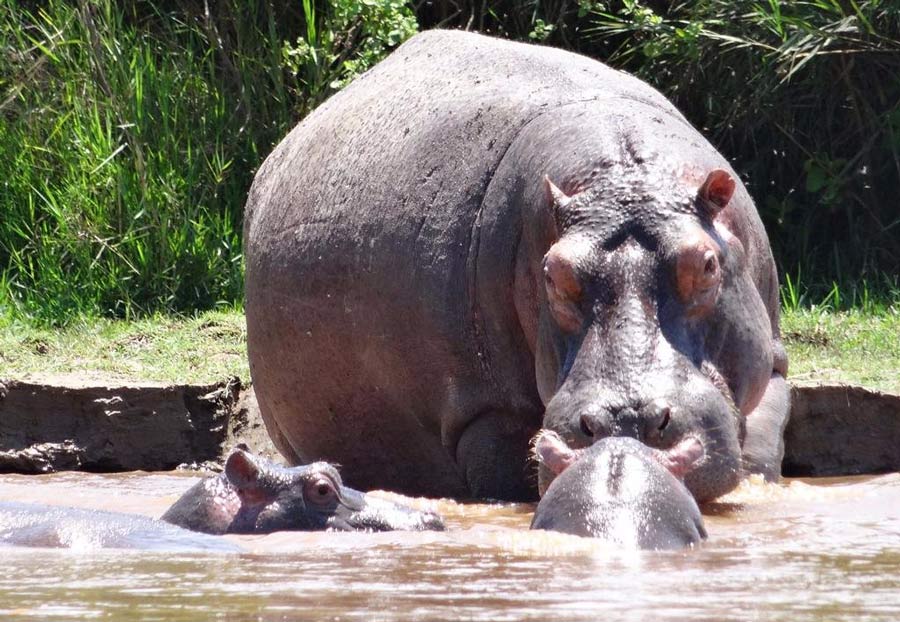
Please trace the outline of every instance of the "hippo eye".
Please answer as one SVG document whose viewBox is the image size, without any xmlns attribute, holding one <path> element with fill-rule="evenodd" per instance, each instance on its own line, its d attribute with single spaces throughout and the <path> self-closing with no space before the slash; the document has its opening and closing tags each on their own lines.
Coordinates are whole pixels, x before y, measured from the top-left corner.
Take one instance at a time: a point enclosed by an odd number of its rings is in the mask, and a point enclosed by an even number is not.
<svg viewBox="0 0 900 622">
<path fill-rule="evenodd" d="M 718 260 L 714 250 L 708 250 L 704 253 L 703 260 L 703 273 L 700 280 L 702 285 L 707 286 L 707 287 L 715 283 L 718 272 Z"/>
<path fill-rule="evenodd" d="M 337 493 L 332 483 L 328 480 L 324 478 L 318 478 L 308 482 L 304 486 L 304 496 L 307 500 L 315 505 L 328 505 L 337 500 Z"/>
<path fill-rule="evenodd" d="M 717 268 L 717 263 L 715 255 L 713 251 L 708 250 L 705 255 L 704 271 L 706 275 L 713 275 Z"/>
<path fill-rule="evenodd" d="M 675 271 L 677 292 L 680 299 L 688 305 L 687 312 L 689 316 L 698 317 L 711 312 L 717 300 L 722 277 L 718 249 L 715 241 L 702 231 L 695 231 L 681 246 L 676 260 Z"/>
</svg>

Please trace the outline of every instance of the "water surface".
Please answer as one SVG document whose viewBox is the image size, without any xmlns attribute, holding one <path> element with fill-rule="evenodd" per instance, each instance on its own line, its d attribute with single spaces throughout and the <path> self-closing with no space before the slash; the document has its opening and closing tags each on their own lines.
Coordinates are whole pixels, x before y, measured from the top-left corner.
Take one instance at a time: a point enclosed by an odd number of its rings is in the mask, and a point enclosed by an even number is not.
<svg viewBox="0 0 900 622">
<path fill-rule="evenodd" d="M 527 530 L 533 506 L 525 504 L 459 504 L 447 501 L 416 501 L 444 514 L 450 531 L 442 533 L 281 533 L 262 536 L 227 536 L 247 553 L 172 553 L 91 549 L 0 549 L 5 568 L 0 577 L 0 619 L 7 620 L 458 620 L 683 620 L 900 621 L 900 474 L 873 477 L 787 481 L 782 487 L 749 481 L 719 503 L 703 509 L 710 539 L 696 549 L 663 553 L 613 551 L 586 539 Z M 110 475 L 64 473 L 45 476 L 0 475 L 0 499 L 78 506 L 158 516 L 197 479 L 196 475 L 130 473 Z"/>
</svg>

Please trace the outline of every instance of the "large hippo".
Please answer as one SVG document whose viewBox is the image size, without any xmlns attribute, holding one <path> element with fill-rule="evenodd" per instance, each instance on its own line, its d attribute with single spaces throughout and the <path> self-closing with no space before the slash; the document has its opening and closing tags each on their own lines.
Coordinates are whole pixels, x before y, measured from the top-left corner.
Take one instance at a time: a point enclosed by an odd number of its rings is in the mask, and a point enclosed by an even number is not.
<svg viewBox="0 0 900 622">
<path fill-rule="evenodd" d="M 699 501 L 731 491 L 747 466 L 777 478 L 788 406 L 785 353 L 779 339 L 777 274 L 767 239 L 751 198 L 728 163 L 662 95 L 637 79 L 576 54 L 455 31 L 431 31 L 417 35 L 302 121 L 271 153 L 259 170 L 249 194 L 245 218 L 246 306 L 250 367 L 262 415 L 275 444 L 290 462 L 337 461 L 348 483 L 359 488 L 383 487 L 413 494 L 511 499 L 535 498 L 535 479 L 526 466 L 530 439 L 543 424 L 576 448 L 609 436 L 630 436 L 664 450 L 689 434 L 701 439 L 708 457 L 685 481 Z M 545 488 L 553 474 L 542 468 L 540 485 Z"/>
<path fill-rule="evenodd" d="M 536 508 L 531 527 L 596 538 L 623 547 L 654 550 L 680 548 L 697 544 L 707 535 L 697 503 L 682 482 L 682 478 L 702 462 L 704 455 L 703 447 L 698 439 L 688 436 L 673 447 L 664 451 L 650 448 L 634 438 L 610 437 L 599 440 L 588 448 L 577 450 L 570 449 L 554 432 L 540 433 L 535 442 L 535 457 L 557 476 L 550 485 Z"/>
<path fill-rule="evenodd" d="M 270 533 L 276 531 L 306 531 L 331 530 L 337 531 L 444 530 L 443 520 L 433 512 L 420 511 L 383 499 L 379 499 L 344 486 L 337 470 L 330 464 L 322 462 L 290 468 L 283 467 L 250 453 L 245 446 L 236 446 L 228 456 L 223 473 L 200 481 L 181 496 L 162 516 L 160 520 L 194 531 L 212 534 L 239 533 Z"/>
</svg>

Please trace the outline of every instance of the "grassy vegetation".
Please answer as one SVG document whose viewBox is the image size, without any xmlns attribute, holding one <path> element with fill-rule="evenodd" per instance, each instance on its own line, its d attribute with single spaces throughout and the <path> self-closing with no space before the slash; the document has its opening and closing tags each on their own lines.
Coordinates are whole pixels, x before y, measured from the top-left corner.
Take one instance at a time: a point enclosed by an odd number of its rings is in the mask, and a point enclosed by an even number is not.
<svg viewBox="0 0 900 622">
<path fill-rule="evenodd" d="M 836 311 L 820 308 L 801 308 L 785 312 L 782 317 L 782 331 L 790 362 L 789 379 L 794 385 L 823 382 L 846 382 L 900 394 L 900 305 L 882 313 L 876 314 L 858 309 Z"/>
<path fill-rule="evenodd" d="M 81 320 L 61 329 L 44 328 L 18 320 L 0 320 L 0 378 L 23 378 L 31 374 L 61 373 L 178 383 L 211 383 L 234 375 L 249 381 L 244 315 L 240 309 L 207 312 L 194 317 L 156 316 L 135 321 L 109 320 Z M 785 308 L 782 318 L 783 335 L 790 358 L 790 379 L 792 383 L 839 382 L 859 384 L 876 389 L 900 393 L 900 303 L 890 307 L 837 311 L 827 306 Z"/>
<path fill-rule="evenodd" d="M 297 120 L 420 28 L 462 28 L 573 49 L 635 73 L 665 92 L 734 163 L 758 204 L 780 265 L 791 275 L 801 269 L 820 298 L 835 280 L 843 291 L 865 276 L 873 286 L 870 296 L 885 298 L 880 275 L 900 273 L 900 222 L 895 199 L 900 173 L 900 5 L 882 0 L 736 3 L 725 0 L 690 2 L 636 1 L 439 0 L 411 3 L 400 0 L 274 0 L 259 3 L 144 0 L 0 0 L 0 312 L 50 325 L 63 325 L 85 316 L 130 318 L 162 313 L 186 313 L 241 304 L 241 225 L 243 204 L 256 166 Z"/>
<path fill-rule="evenodd" d="M 47 323 L 63 323 L 84 313 L 114 317 L 135 317 L 158 309 L 189 310 L 237 300 L 241 292 L 240 224 L 247 177 L 277 136 L 248 128 L 253 119 L 247 106 L 222 96 L 231 77 L 220 64 L 201 29 L 152 12 L 138 15 L 110 1 L 72 3 L 55 0 L 29 10 L 28 3 L 0 0 L 0 48 L 6 56 L 0 64 L 0 214 L 1 304 Z M 266 83 L 265 58 L 246 66 L 244 75 Z M 276 117 L 277 100 L 269 97 L 259 102 L 257 114 Z"/>
<path fill-rule="evenodd" d="M 88 320 L 82 319 L 63 328 L 49 328 L 18 320 L 0 319 L 0 378 L 22 379 L 35 374 L 75 374 L 85 377 L 176 383 L 212 383 L 233 376 L 249 381 L 249 371 L 246 353 L 246 333 L 243 311 L 232 309 L 206 312 L 193 317 L 155 316 L 133 321 L 102 319 Z"/>
<path fill-rule="evenodd" d="M 417 29 L 413 12 L 400 1 L 339 0 L 318 8 L 310 1 L 166 3 L 141 0 L 50 0 L 46 2 L 0 1 L 0 311 L 46 324 L 62 325 L 85 316 L 134 318 L 162 311 L 184 313 L 241 303 L 242 292 L 241 224 L 244 202 L 256 167 L 298 118 Z"/>
</svg>

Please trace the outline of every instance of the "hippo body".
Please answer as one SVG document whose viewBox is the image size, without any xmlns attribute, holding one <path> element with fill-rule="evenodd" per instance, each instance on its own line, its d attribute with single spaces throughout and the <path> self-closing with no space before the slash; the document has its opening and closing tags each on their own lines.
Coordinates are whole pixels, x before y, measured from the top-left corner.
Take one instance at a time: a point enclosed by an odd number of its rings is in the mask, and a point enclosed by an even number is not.
<svg viewBox="0 0 900 622">
<path fill-rule="evenodd" d="M 743 472 L 742 454 L 750 467 L 777 476 L 781 433 L 787 416 L 786 359 L 779 340 L 777 276 L 768 241 L 751 199 L 726 161 L 661 94 L 635 78 L 571 53 L 449 30 L 419 34 L 304 119 L 271 153 L 253 180 L 245 215 L 246 303 L 250 368 L 263 419 L 276 446 L 292 464 L 326 459 L 340 464 L 347 483 L 361 489 L 386 488 L 415 495 L 535 499 L 535 479 L 527 468 L 528 442 L 543 424 L 577 448 L 607 436 L 632 436 L 660 449 L 672 446 L 687 433 L 700 435 L 710 459 L 687 477 L 687 485 L 698 499 L 709 499 L 733 489 Z M 552 476 L 541 469 L 542 489 Z"/>
<path fill-rule="evenodd" d="M 228 456 L 223 473 L 203 480 L 184 493 L 161 517 L 163 521 L 194 531 L 212 534 L 239 533 L 270 533 L 276 531 L 332 531 L 444 530 L 442 519 L 434 513 L 422 512 L 382 499 L 375 498 L 344 486 L 336 469 L 330 464 L 321 462 L 290 468 L 286 468 L 249 453 L 245 448 L 237 447 Z"/>
<path fill-rule="evenodd" d="M 237 546 L 223 539 L 181 528 L 149 517 L 88 509 L 15 502 L 0 502 L 0 545 L 25 547 L 95 549 L 103 548 L 166 551 L 198 551 L 235 552 L 241 550 Z"/>
<path fill-rule="evenodd" d="M 578 452 L 572 452 L 554 433 L 539 437 L 535 451 L 542 462 L 554 462 L 556 475 L 536 508 L 531 528 L 557 531 L 574 535 L 597 538 L 614 545 L 630 548 L 658 550 L 680 548 L 697 544 L 707 537 L 701 514 L 696 502 L 680 478 L 702 459 L 700 445 L 690 439 L 665 452 L 649 448 L 636 439 L 624 437 L 607 437 Z"/>
</svg>

